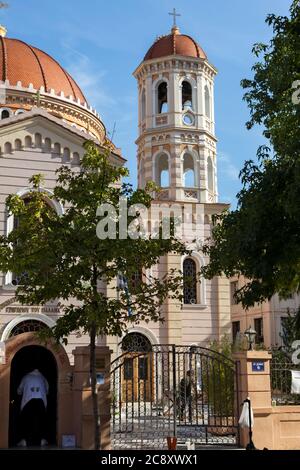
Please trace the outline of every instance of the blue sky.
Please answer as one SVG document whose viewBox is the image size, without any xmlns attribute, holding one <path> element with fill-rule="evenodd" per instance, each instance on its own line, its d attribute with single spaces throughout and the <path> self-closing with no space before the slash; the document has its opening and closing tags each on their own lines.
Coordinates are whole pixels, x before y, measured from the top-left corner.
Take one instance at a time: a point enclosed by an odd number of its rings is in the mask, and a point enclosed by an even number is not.
<svg viewBox="0 0 300 470">
<path fill-rule="evenodd" d="M 137 88 L 132 73 L 157 36 L 169 33 L 172 20 L 168 13 L 175 7 L 181 15 L 178 22 L 181 32 L 193 36 L 207 53 L 210 62 L 216 66 L 219 72 L 215 84 L 215 112 L 218 143 L 218 172 L 220 201 L 235 203 L 235 195 L 240 187 L 238 175 L 245 159 L 255 158 L 257 147 L 263 142 L 260 129 L 246 130 L 245 123 L 249 115 L 248 110 L 242 99 L 243 92 L 240 86 L 240 79 L 251 77 L 251 67 L 254 61 L 251 51 L 253 43 L 268 40 L 272 32 L 264 22 L 267 13 L 287 14 L 291 0 L 116 0 L 53 0 L 45 2 L 38 0 L 8 0 L 10 7 L 0 12 L 0 22 L 8 28 L 8 36 L 26 41 L 44 50 L 57 59 L 77 81 L 85 93 L 89 101 L 101 115 L 109 132 L 116 121 L 115 145 L 121 147 L 128 162 L 132 183 L 136 183 L 136 148 L 134 142 L 137 136 Z"/>
</svg>

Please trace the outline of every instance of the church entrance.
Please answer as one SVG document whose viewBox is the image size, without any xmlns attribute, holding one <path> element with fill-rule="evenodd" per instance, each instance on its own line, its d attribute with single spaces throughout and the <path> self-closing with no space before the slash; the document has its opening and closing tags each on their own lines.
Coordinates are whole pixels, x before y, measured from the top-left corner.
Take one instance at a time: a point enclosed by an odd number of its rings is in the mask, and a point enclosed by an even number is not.
<svg viewBox="0 0 300 470">
<path fill-rule="evenodd" d="M 9 427 L 9 447 L 15 447 L 20 440 L 24 438 L 22 428 L 24 425 L 21 420 L 21 396 L 16 393 L 23 377 L 34 369 L 38 369 L 46 379 L 49 385 L 49 392 L 47 398 L 47 406 L 46 417 L 44 425 L 45 433 L 45 437 L 49 445 L 57 445 L 57 364 L 54 356 L 49 350 L 44 347 L 36 345 L 30 345 L 22 348 L 16 353 L 11 363 L 10 394 Z"/>
<path fill-rule="evenodd" d="M 146 402 L 151 401 L 153 380 L 152 379 L 153 369 L 152 346 L 147 337 L 139 333 L 129 333 L 124 337 L 122 342 L 123 360 L 122 389 L 122 397 L 123 401 L 139 402 L 141 399 Z"/>
</svg>

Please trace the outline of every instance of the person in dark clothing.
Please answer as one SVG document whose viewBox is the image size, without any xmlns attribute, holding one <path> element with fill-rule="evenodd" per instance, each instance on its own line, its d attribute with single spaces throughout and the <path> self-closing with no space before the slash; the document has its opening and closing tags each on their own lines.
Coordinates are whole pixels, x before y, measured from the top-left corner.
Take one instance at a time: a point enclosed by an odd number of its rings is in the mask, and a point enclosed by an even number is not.
<svg viewBox="0 0 300 470">
<path fill-rule="evenodd" d="M 22 437 L 23 435 L 27 445 L 35 446 L 46 445 L 45 435 L 46 437 L 46 431 L 45 427 L 46 421 L 46 409 L 44 403 L 42 399 L 30 399 L 24 407 L 21 413 L 20 420 L 21 427 Z"/>
<path fill-rule="evenodd" d="M 188 370 L 185 377 L 181 379 L 180 383 L 179 392 L 179 406 L 180 420 L 184 420 L 186 408 L 188 408 L 188 412 L 189 422 L 192 423 L 193 411 L 193 399 L 194 387 L 195 385 L 193 379 L 193 371 Z"/>
</svg>

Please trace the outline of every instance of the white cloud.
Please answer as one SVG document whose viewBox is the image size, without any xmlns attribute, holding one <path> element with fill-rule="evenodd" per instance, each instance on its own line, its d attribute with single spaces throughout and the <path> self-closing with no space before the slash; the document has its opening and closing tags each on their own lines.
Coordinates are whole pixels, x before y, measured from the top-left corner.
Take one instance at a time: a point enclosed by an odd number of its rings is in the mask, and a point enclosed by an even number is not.
<svg viewBox="0 0 300 470">
<path fill-rule="evenodd" d="M 100 112 L 104 108 L 115 106 L 116 102 L 109 93 L 105 91 L 105 87 L 103 83 L 103 79 L 106 75 L 106 71 L 97 69 L 91 61 L 88 56 L 70 47 L 67 43 L 63 43 L 63 47 L 66 52 L 66 61 L 67 65 L 66 68 L 72 77 L 73 77 L 80 87 L 85 95 L 89 103 Z"/>
<path fill-rule="evenodd" d="M 239 179 L 239 175 L 240 169 L 233 163 L 231 158 L 230 155 L 224 152 L 219 152 L 218 155 L 218 167 L 220 174 L 228 178 L 233 181 L 238 181 Z"/>
<path fill-rule="evenodd" d="M 136 129 L 137 115 L 137 98 L 135 93 L 122 94 L 123 89 L 119 88 L 111 90 L 111 81 L 109 75 L 109 70 L 103 70 L 85 54 L 71 47 L 69 39 L 63 42 L 62 45 L 64 51 L 66 68 L 70 74 L 75 80 L 82 90 L 89 104 L 99 112 L 101 119 L 106 127 L 109 136 L 111 136 L 115 124 L 114 144 L 124 149 L 128 147 L 128 142 L 132 142 L 133 147 L 135 136 L 132 132 L 132 128 Z M 135 153 L 135 146 L 132 151 L 130 148 L 130 153 Z"/>
</svg>

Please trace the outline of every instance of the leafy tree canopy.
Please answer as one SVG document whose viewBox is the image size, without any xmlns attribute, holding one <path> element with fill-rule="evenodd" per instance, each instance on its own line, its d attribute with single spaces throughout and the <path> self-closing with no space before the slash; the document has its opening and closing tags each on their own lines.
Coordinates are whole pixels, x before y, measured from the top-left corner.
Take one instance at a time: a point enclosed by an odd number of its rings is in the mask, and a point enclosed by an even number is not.
<svg viewBox="0 0 300 470">
<path fill-rule="evenodd" d="M 157 265 L 162 257 L 172 252 L 181 255 L 187 253 L 183 244 L 176 239 L 173 220 L 169 239 L 162 237 L 162 228 L 158 225 L 157 237 L 127 237 L 127 228 L 134 233 L 135 221 L 142 205 L 149 209 L 152 199 L 148 190 L 134 189 L 128 184 L 120 182 L 128 174 L 125 168 L 114 166 L 110 161 L 110 148 L 98 149 L 94 143 L 86 141 L 85 148 L 86 152 L 81 162 L 80 171 L 75 171 L 66 165 L 57 170 L 57 180 L 52 199 L 43 189 L 42 175 L 34 175 L 30 180 L 31 190 L 24 199 L 17 195 L 11 195 L 7 201 L 8 212 L 14 216 L 14 229 L 6 236 L 0 236 L 0 271 L 13 273 L 19 281 L 15 296 L 21 304 L 38 305 L 55 300 L 60 302 L 62 313 L 52 330 L 44 329 L 43 333 L 46 337 L 53 336 L 57 341 L 62 340 L 67 343 L 70 332 L 78 331 L 89 334 L 90 340 L 90 373 L 94 421 L 94 449 L 100 449 L 101 438 L 98 409 L 96 366 L 96 335 L 121 335 L 131 323 L 157 321 L 161 320 L 160 307 L 167 298 L 182 299 L 182 274 L 174 269 L 151 276 L 151 267 Z M 126 218 L 122 213 L 121 200 L 127 199 L 128 208 L 134 209 L 132 214 Z M 112 237 L 99 236 L 99 223 L 103 232 L 111 228 L 116 230 Z M 54 199 L 64 207 L 64 212 L 60 214 L 54 210 Z M 123 287 L 116 282 L 121 276 L 123 280 Z M 97 210 L 105 203 L 108 210 Z M 131 282 L 138 272 L 137 282 Z M 137 220 L 137 229 L 143 224 Z"/>
<path fill-rule="evenodd" d="M 300 5 L 298 0 L 292 3 L 289 17 L 269 15 L 265 21 L 273 28 L 273 36 L 269 44 L 256 44 L 253 49 L 254 55 L 260 59 L 253 67 L 253 80 L 242 80 L 242 86 L 246 91 L 244 98 L 250 108 L 250 119 L 246 126 L 250 129 L 256 124 L 263 126 L 263 134 L 269 141 L 269 145 L 260 146 L 257 153 L 258 161 L 246 161 L 240 175 L 243 187 L 237 196 L 237 210 L 216 215 L 212 238 L 204 245 L 204 252 L 210 255 L 210 263 L 203 270 L 205 276 L 211 278 L 224 272 L 228 277 L 243 275 L 247 282 L 236 294 L 237 300 L 247 307 L 271 298 L 277 291 L 283 299 L 300 290 L 300 103 Z"/>
<path fill-rule="evenodd" d="M 130 323 L 160 319 L 160 306 L 168 296 L 180 298 L 182 287 L 182 277 L 180 273 L 173 270 L 158 277 L 147 274 L 152 266 L 158 264 L 160 257 L 170 252 L 186 253 L 184 246 L 172 236 L 167 241 L 160 237 L 154 238 L 119 239 L 120 226 L 116 224 L 116 239 L 98 239 L 97 234 L 97 224 L 107 218 L 108 224 L 114 221 L 112 216 L 108 219 L 106 213 L 97 216 L 97 208 L 103 203 L 109 203 L 116 208 L 117 217 L 120 198 L 127 198 L 129 207 L 138 203 L 150 208 L 151 200 L 150 192 L 146 190 L 135 190 L 127 183 L 120 184 L 120 179 L 128 174 L 126 168 L 118 168 L 109 163 L 108 152 L 100 152 L 92 142 L 86 142 L 86 152 L 81 163 L 81 172 L 75 172 L 65 165 L 57 171 L 57 181 L 53 198 L 66 208 L 61 216 L 51 208 L 52 201 L 44 190 L 41 175 L 34 175 L 30 181 L 32 189 L 25 199 L 15 195 L 9 197 L 7 202 L 8 210 L 18 219 L 18 224 L 10 234 L 0 238 L 0 268 L 2 272 L 12 271 L 20 280 L 16 295 L 21 303 L 30 305 L 43 304 L 54 299 L 60 299 L 64 315 L 59 318 L 53 331 L 57 339 L 66 338 L 71 331 L 78 330 L 89 332 L 92 324 L 96 329 L 97 334 L 121 335 Z M 144 270 L 144 274 L 133 288 L 133 294 L 129 297 L 124 290 L 118 287 L 116 279 L 120 273 L 128 280 L 130 290 L 130 282 L 135 273 Z M 111 285 L 111 290 L 109 295 L 102 281 Z M 133 220 L 133 216 L 128 218 L 126 229 Z"/>
</svg>

